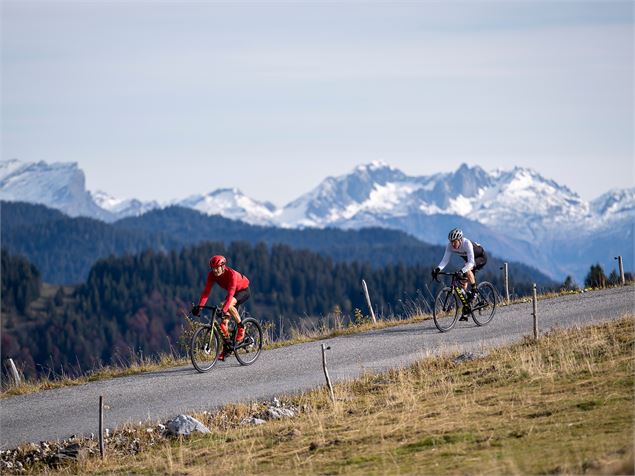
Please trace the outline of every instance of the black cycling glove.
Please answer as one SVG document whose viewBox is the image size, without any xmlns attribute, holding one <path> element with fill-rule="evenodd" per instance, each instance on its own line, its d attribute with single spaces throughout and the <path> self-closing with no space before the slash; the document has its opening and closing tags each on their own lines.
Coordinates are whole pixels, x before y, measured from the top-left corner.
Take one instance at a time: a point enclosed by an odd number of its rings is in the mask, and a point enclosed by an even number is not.
<svg viewBox="0 0 635 476">
<path fill-rule="evenodd" d="M 197 316 L 199 316 L 200 308 L 198 305 L 194 305 L 191 310 L 192 315 Z"/>
</svg>

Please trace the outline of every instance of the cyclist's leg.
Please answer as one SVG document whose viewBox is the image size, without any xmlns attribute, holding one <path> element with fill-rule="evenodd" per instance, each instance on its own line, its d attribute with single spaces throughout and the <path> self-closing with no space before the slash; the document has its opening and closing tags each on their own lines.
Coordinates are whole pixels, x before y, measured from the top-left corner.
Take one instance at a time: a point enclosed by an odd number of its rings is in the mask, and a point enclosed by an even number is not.
<svg viewBox="0 0 635 476">
<path fill-rule="evenodd" d="M 238 311 L 238 307 L 243 303 L 248 300 L 250 296 L 250 292 L 248 288 L 237 292 L 232 299 L 229 311 L 236 322 L 238 327 L 238 330 L 236 336 L 236 341 L 239 342 L 243 340 L 245 333 L 245 331 L 241 321 L 240 315 Z"/>
<path fill-rule="evenodd" d="M 240 325 L 241 321 L 240 315 L 238 309 L 240 305 L 247 301 L 250 297 L 250 292 L 248 287 L 244 289 L 236 292 L 234 296 L 231 301 L 228 311 L 234 319 L 236 323 Z"/>
<path fill-rule="evenodd" d="M 475 258 L 475 266 L 472 271 L 469 272 L 468 278 L 471 284 L 471 288 L 468 295 L 469 300 L 471 301 L 477 293 L 476 272 L 483 268 L 487 261 L 485 254 L 483 252 L 483 255 Z"/>
</svg>

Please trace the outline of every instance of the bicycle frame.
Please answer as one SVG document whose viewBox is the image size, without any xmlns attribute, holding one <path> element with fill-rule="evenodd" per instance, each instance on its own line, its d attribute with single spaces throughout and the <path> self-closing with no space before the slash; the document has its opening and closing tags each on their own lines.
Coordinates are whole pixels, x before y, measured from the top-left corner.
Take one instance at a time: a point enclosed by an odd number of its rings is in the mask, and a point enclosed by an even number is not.
<svg viewBox="0 0 635 476">
<path fill-rule="evenodd" d="M 216 306 L 200 306 L 200 309 L 204 309 L 212 311 L 211 321 L 207 324 L 201 323 L 202 326 L 207 326 L 211 328 L 216 328 L 216 330 L 223 340 L 227 353 L 246 347 L 251 344 L 246 340 L 248 339 L 243 340 L 240 344 L 236 345 L 235 338 L 235 332 L 231 332 L 229 337 L 226 337 L 221 331 L 219 321 L 230 318 L 224 315 L 220 316 L 218 314 L 218 310 L 222 308 Z M 213 333 L 210 333 L 210 346 L 213 338 Z"/>
<path fill-rule="evenodd" d="M 440 272 L 437 274 L 442 275 L 450 276 L 452 277 L 450 286 L 453 290 L 459 297 L 464 307 L 467 308 L 469 307 L 469 303 L 467 302 L 467 298 L 465 290 L 462 285 L 464 283 L 467 281 L 467 277 L 460 277 L 458 272 L 450 273 Z"/>
</svg>

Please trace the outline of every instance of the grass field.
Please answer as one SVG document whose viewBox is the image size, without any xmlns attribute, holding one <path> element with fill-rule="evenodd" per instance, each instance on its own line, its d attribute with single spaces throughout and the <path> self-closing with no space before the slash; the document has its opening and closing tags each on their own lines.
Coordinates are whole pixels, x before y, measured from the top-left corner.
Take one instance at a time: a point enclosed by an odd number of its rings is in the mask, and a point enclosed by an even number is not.
<svg viewBox="0 0 635 476">
<path fill-rule="evenodd" d="M 34 472 L 51 472 L 66 474 L 325 474 L 633 474 L 634 375 L 634 315 L 619 320 L 587 328 L 552 332 L 536 342 L 529 340 L 460 364 L 451 357 L 427 358 L 406 369 L 364 377 L 335 386 L 336 403 L 332 403 L 324 388 L 281 400 L 301 410 L 295 418 L 269 421 L 257 427 L 240 423 L 260 407 L 258 403 L 227 406 L 217 413 L 194 415 L 212 430 L 211 434 L 184 439 L 165 439 L 150 446 L 144 428 L 123 429 L 139 440 L 133 455 L 116 449 L 109 440 L 106 459 L 89 456 L 54 470 L 35 464 L 29 468 Z"/>
</svg>

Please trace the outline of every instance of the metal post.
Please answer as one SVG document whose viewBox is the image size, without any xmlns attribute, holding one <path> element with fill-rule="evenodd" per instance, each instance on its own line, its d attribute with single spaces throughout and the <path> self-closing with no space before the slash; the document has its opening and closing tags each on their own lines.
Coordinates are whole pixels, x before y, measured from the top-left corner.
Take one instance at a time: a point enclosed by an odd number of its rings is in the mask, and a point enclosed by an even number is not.
<svg viewBox="0 0 635 476">
<path fill-rule="evenodd" d="M 328 348 L 325 344 L 321 344 L 322 352 L 322 361 L 323 369 L 328 387 L 330 392 L 330 396 L 333 403 L 335 402 L 335 399 L 333 389 L 331 382 L 326 365 L 326 362 L 325 351 L 330 349 L 330 345 Z"/>
<path fill-rule="evenodd" d="M 7 359 L 8 365 L 8 367 L 12 375 L 15 385 L 18 386 L 21 384 L 21 381 L 19 373 L 11 357 Z"/>
<path fill-rule="evenodd" d="M 625 284 L 625 277 L 624 273 L 622 256 L 621 255 L 614 258 L 614 259 L 618 260 L 618 264 L 619 268 L 621 283 L 623 287 Z"/>
<path fill-rule="evenodd" d="M 376 318 L 372 307 L 370 298 L 366 282 L 362 278 L 362 284 L 366 299 L 367 304 L 370 311 L 371 316 L 373 320 L 373 323 L 376 323 Z"/>
<path fill-rule="evenodd" d="M 538 340 L 537 339 L 538 337 L 537 308 L 537 298 L 536 285 L 534 282 L 533 287 L 533 327 L 534 339 Z"/>
<path fill-rule="evenodd" d="M 99 396 L 99 443 L 100 453 L 101 459 L 104 459 L 105 451 L 103 433 L 103 396 Z"/>
<path fill-rule="evenodd" d="M 509 290 L 509 284 L 508 267 L 508 263 L 504 261 L 502 269 L 503 271 L 503 276 L 505 295 L 506 303 L 508 304 L 510 303 Z"/>
</svg>

